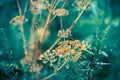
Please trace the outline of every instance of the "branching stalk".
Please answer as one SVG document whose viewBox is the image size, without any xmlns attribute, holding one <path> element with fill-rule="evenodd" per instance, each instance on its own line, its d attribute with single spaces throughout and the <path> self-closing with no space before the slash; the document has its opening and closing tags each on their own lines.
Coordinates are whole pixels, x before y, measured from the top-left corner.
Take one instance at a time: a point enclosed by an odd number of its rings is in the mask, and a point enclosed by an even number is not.
<svg viewBox="0 0 120 80">
<path fill-rule="evenodd" d="M 67 30 L 66 33 L 68 33 L 75 25 L 83 13 L 89 4 L 91 2 L 89 1 L 84 7 L 80 13 L 78 15 L 74 21 L 71 25 Z M 46 51 L 49 51 L 55 47 L 58 42 L 63 38 L 61 37 L 59 37 L 48 50 L 45 51 L 44 54 L 48 52 Z"/>
<path fill-rule="evenodd" d="M 46 80 L 53 76 L 54 74 L 55 76 L 55 72 L 56 73 L 62 69 L 63 67 L 67 62 L 67 60 L 65 60 L 63 64 L 58 68 L 55 70 L 53 70 L 55 71 L 46 77 L 41 80 Z"/>
<path fill-rule="evenodd" d="M 42 36 L 40 40 L 38 41 L 41 43 L 42 43 L 44 38 L 45 38 L 45 35 L 50 23 L 51 11 L 48 15 L 45 26 L 44 27 L 43 35 Z"/>
<path fill-rule="evenodd" d="M 51 22 L 51 13 L 52 15 L 53 9 L 51 5 L 48 15 L 44 28 L 43 34 L 41 38 L 40 38 L 38 42 L 39 44 L 40 49 L 41 48 L 43 41 L 45 37 L 46 32 Z M 64 3 L 61 7 L 61 8 L 64 7 L 65 3 L 64 1 Z M 52 19 L 52 20 L 56 17 L 55 15 Z M 55 6 L 57 6 L 56 4 Z M 55 7 L 54 6 L 54 8 L 55 8 Z M 40 52 L 39 51 L 39 53 L 40 53 Z"/>
<path fill-rule="evenodd" d="M 27 55 L 28 53 L 26 46 L 26 43 L 24 34 L 24 30 L 23 21 L 20 21 L 23 23 L 19 24 L 22 37 L 23 42 L 24 54 Z M 17 4 L 20 16 L 21 18 L 25 17 L 22 15 L 22 12 L 19 1 L 17 0 L 16 0 L 17 2 Z"/>
<path fill-rule="evenodd" d="M 27 55 L 28 53 L 27 49 L 26 44 L 24 33 L 23 24 L 20 24 L 20 29 L 22 36 L 23 44 L 24 54 Z"/>
<path fill-rule="evenodd" d="M 19 1 L 17 0 L 16 0 L 17 2 L 17 4 L 20 16 L 22 16 L 22 12 Z"/>
</svg>

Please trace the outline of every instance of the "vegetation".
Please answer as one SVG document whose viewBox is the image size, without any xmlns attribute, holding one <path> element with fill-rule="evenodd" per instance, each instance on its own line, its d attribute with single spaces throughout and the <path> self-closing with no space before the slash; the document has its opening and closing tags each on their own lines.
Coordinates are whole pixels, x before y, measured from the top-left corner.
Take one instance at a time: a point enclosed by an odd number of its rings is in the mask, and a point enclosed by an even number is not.
<svg viewBox="0 0 120 80">
<path fill-rule="evenodd" d="M 17 8 L 19 13 L 10 20 L 9 21 L 11 29 L 7 29 L 4 27 L 0 27 L 0 43 L 2 44 L 0 47 L 0 80 L 57 80 L 55 79 L 62 80 L 99 80 L 103 79 L 104 80 L 108 80 L 119 79 L 119 70 L 115 72 L 116 76 L 109 72 L 115 68 L 115 64 L 113 67 L 114 58 L 111 57 L 116 53 L 119 53 L 118 49 L 119 45 L 117 41 L 113 43 L 114 39 L 112 39 L 111 36 L 114 38 L 114 34 L 120 34 L 116 28 L 118 28 L 120 19 L 118 17 L 112 18 L 115 19 L 110 21 L 112 13 L 105 14 L 108 12 L 110 12 L 108 7 L 104 3 L 99 0 L 98 1 L 92 0 L 27 0 L 23 1 L 19 0 L 16 0 Z M 115 27 L 116 31 L 111 32 Z M 101 8 L 97 7 L 97 4 L 101 6 Z M 107 9 L 105 10 L 103 9 L 104 5 Z M 9 33 L 10 30 L 14 32 Z M 114 40 L 120 40 L 119 39 Z"/>
</svg>

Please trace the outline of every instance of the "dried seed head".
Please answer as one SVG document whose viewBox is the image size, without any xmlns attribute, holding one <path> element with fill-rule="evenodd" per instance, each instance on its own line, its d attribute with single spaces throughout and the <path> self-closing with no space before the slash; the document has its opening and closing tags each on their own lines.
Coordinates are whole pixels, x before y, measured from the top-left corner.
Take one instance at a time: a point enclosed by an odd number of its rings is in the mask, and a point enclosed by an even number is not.
<svg viewBox="0 0 120 80">
<path fill-rule="evenodd" d="M 60 17 L 61 16 L 65 16 L 69 15 L 69 14 L 68 10 L 64 9 L 56 9 L 53 13 L 53 15 L 56 15 Z"/>
<path fill-rule="evenodd" d="M 23 23 L 29 21 L 23 17 L 25 16 L 17 16 L 13 18 L 10 22 L 10 24 L 14 25 L 15 26 L 23 24 Z"/>
<path fill-rule="evenodd" d="M 75 6 L 76 10 L 79 11 L 84 8 L 86 7 L 84 7 L 88 2 L 90 0 L 74 0 L 74 4 L 73 2 L 72 6 Z"/>
<path fill-rule="evenodd" d="M 67 32 L 63 29 L 61 30 L 59 30 L 57 35 L 58 37 L 69 38 L 67 37 L 72 35 L 71 32 L 72 31 L 70 31 L 66 33 Z"/>
<path fill-rule="evenodd" d="M 43 54 L 42 56 L 41 54 L 39 60 L 42 60 L 44 62 L 42 63 L 47 63 L 46 60 L 52 62 L 52 63 L 57 61 L 56 55 L 58 57 L 66 58 L 64 57 L 68 56 L 72 56 L 71 57 L 73 61 L 77 61 L 82 55 L 83 51 L 88 49 L 89 47 L 88 43 L 84 41 L 80 42 L 79 40 L 66 40 L 57 44 L 59 45 L 54 49 L 50 52 L 52 53 L 47 53 L 47 55 L 44 55 L 44 59 L 41 58 L 43 58 Z"/>
<path fill-rule="evenodd" d="M 34 7 L 36 14 L 41 14 L 43 12 L 41 11 L 47 8 L 47 7 L 45 3 L 45 1 L 34 1 Z"/>
</svg>

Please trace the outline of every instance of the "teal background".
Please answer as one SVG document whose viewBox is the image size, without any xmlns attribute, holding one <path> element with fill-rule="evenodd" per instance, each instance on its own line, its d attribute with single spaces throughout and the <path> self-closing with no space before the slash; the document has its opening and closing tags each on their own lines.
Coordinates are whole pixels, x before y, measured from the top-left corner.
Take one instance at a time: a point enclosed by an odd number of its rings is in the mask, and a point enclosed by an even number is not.
<svg viewBox="0 0 120 80">
<path fill-rule="evenodd" d="M 78 22 L 72 30 L 72 38 L 80 40 L 80 41 L 85 40 L 90 42 L 92 47 L 94 47 L 96 42 L 96 38 L 95 36 L 101 37 L 102 36 L 101 34 L 104 29 L 109 25 L 111 25 L 110 30 L 105 37 L 105 40 L 103 41 L 101 50 L 106 52 L 107 53 L 109 57 L 104 59 L 105 58 L 101 58 L 102 61 L 111 63 L 111 65 L 109 66 L 104 66 L 97 76 L 97 80 L 119 80 L 120 78 L 120 35 L 120 1 L 118 0 L 92 0 L 90 5 L 91 9 L 84 12 L 84 13 L 81 17 Z M 17 64 L 18 62 L 19 64 L 19 60 L 24 57 L 23 51 L 23 47 L 22 40 L 20 32 L 19 27 L 15 27 L 8 23 L 14 17 L 19 14 L 16 2 L 16 0 L 0 0 L 0 62 L 9 60 L 9 56 L 5 56 L 9 53 L 9 49 L 12 49 L 13 51 L 13 58 Z M 52 44 L 57 38 L 57 31 L 60 29 L 59 18 L 56 18 L 49 28 L 50 33 L 50 37 L 46 37 L 48 38 L 44 41 L 42 51 L 44 51 L 49 48 Z M 69 27 L 77 14 L 77 13 L 74 7 L 73 9 L 69 4 L 66 5 L 68 6 L 64 7 L 70 11 L 70 16 L 64 17 L 63 18 L 63 23 L 64 27 L 62 28 L 66 29 Z M 30 29 L 31 21 L 29 21 L 23 25 L 25 25 L 25 36 L 26 40 L 29 40 Z M 25 0 L 20 0 L 20 3 L 23 11 L 25 4 Z M 26 12 L 26 17 L 31 20 L 31 15 L 29 9 L 28 10 L 27 14 Z M 46 14 L 43 14 L 44 18 L 46 18 Z M 54 80 L 54 77 L 50 79 L 50 80 Z"/>
</svg>

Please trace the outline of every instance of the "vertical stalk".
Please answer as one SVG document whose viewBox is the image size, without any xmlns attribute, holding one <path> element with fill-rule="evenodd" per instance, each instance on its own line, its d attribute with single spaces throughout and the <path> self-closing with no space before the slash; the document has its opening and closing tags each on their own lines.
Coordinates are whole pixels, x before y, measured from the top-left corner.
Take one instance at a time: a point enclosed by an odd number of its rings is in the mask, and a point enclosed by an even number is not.
<svg viewBox="0 0 120 80">
<path fill-rule="evenodd" d="M 23 24 L 20 24 L 20 30 L 22 35 L 23 45 L 23 46 L 25 57 L 28 53 L 26 43 L 25 37 L 24 34 Z"/>
<path fill-rule="evenodd" d="M 45 35 L 50 23 L 51 11 L 48 15 L 45 26 L 44 27 L 43 35 L 42 36 L 40 40 L 38 41 L 41 43 L 42 43 L 44 38 L 45 38 Z"/>
<path fill-rule="evenodd" d="M 22 23 L 18 26 L 20 26 L 20 30 L 22 35 L 23 45 L 24 50 L 24 54 L 27 55 L 28 53 L 26 46 L 25 36 L 24 35 L 24 31 L 23 20 L 21 21 Z M 19 1 L 17 0 L 16 0 L 17 2 L 17 4 L 20 16 L 21 18 L 25 17 L 22 15 L 22 12 Z"/>
<path fill-rule="evenodd" d="M 90 2 L 90 0 L 89 0 L 82 10 L 75 19 L 71 25 L 67 30 L 66 33 L 68 33 L 75 25 L 85 10 L 89 4 Z M 54 48 L 54 47 L 62 38 L 63 37 L 59 37 L 48 50 L 45 51 L 44 54 L 48 53 L 46 52 L 49 51 Z"/>
</svg>

